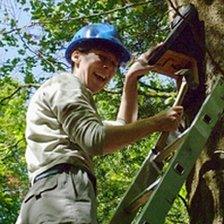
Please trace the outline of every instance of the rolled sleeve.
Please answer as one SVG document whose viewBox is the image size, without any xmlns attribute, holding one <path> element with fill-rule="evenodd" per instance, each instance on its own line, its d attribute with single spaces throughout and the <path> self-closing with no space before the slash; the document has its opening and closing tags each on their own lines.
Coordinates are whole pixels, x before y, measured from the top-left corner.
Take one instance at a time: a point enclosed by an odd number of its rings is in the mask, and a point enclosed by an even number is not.
<svg viewBox="0 0 224 224">
<path fill-rule="evenodd" d="M 105 128 L 96 110 L 91 98 L 85 90 L 84 87 L 77 88 L 71 85 L 71 83 L 64 83 L 52 88 L 54 91 L 50 94 L 51 96 L 49 100 L 52 111 L 53 111 L 62 127 L 63 131 L 67 134 L 70 140 L 77 144 L 91 156 L 96 155 L 102 154 L 105 135 Z"/>
<path fill-rule="evenodd" d="M 117 119 L 116 121 L 110 120 L 104 120 L 103 122 L 104 126 L 122 126 L 126 124 L 126 121 L 122 119 Z"/>
</svg>

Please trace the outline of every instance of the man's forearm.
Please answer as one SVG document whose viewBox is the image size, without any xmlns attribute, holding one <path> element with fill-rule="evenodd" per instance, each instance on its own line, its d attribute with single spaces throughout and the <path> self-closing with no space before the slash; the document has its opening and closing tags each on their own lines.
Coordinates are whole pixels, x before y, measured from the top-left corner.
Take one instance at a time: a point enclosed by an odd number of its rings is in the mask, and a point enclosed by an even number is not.
<svg viewBox="0 0 224 224">
<path fill-rule="evenodd" d="M 136 121 L 123 126 L 105 126 L 105 137 L 103 149 L 105 154 L 113 152 L 120 148 L 137 141 L 153 133 L 158 131 L 160 132 L 164 131 L 166 132 L 173 131 L 177 129 L 182 117 L 183 111 L 183 107 L 179 106 L 175 106 L 165 111 L 160 112 L 160 113 L 155 115 L 155 116 Z"/>
<path fill-rule="evenodd" d="M 151 134 L 152 133 L 157 131 L 156 119 L 153 117 L 144 119 L 122 126 L 107 126 L 106 129 L 104 148 L 104 153 L 106 154 L 111 153 L 127 145 L 137 141 Z"/>
<path fill-rule="evenodd" d="M 143 65 L 138 61 L 137 61 L 132 64 L 128 70 L 127 74 L 125 76 L 125 80 L 122 97 L 119 112 L 117 117 L 118 119 L 122 119 L 126 121 L 126 123 L 130 123 L 137 120 L 138 114 L 138 105 L 137 98 L 138 94 L 137 89 L 137 84 L 139 77 L 149 72 L 153 67 L 154 66 L 149 66 Z"/>
<path fill-rule="evenodd" d="M 124 84 L 123 93 L 121 98 L 121 102 L 119 110 L 117 117 L 117 119 L 121 119 L 126 121 L 126 123 L 130 123 L 137 120 L 138 112 L 138 104 L 137 99 L 138 95 L 137 88 L 137 79 L 136 77 L 126 76 Z"/>
</svg>

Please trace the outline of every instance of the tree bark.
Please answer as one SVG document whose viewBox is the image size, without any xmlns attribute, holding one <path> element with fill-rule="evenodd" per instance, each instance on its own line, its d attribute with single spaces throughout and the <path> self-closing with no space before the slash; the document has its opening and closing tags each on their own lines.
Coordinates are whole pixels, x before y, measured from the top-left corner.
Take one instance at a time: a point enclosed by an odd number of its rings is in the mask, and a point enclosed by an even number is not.
<svg viewBox="0 0 224 224">
<path fill-rule="evenodd" d="M 190 220 L 190 224 L 224 224 L 224 117 L 222 117 L 217 124 L 202 153 L 196 163 L 194 168 L 188 178 L 186 184 L 188 195 L 189 210 Z M 185 4 L 193 3 L 198 11 L 200 19 L 205 22 L 206 54 L 206 92 L 209 93 L 218 75 L 224 76 L 224 0 L 167 0 L 170 10 L 170 16 L 171 18 L 174 12 L 173 7 L 177 8 Z"/>
</svg>

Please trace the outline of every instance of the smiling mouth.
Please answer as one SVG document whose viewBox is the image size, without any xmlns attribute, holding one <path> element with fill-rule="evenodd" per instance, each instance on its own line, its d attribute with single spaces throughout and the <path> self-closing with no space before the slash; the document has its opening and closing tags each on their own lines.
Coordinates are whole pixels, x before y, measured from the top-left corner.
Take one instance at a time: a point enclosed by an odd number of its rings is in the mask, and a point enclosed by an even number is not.
<svg viewBox="0 0 224 224">
<path fill-rule="evenodd" d="M 104 82 L 106 81 L 106 77 L 105 77 L 102 75 L 100 75 L 96 73 L 94 73 L 95 76 L 99 81 Z"/>
</svg>

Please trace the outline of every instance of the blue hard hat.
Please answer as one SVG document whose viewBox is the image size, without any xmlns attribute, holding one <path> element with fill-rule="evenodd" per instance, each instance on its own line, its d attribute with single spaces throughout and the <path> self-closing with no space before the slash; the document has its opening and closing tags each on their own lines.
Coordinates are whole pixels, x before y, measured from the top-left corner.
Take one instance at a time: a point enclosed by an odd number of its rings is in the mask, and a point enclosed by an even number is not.
<svg viewBox="0 0 224 224">
<path fill-rule="evenodd" d="M 117 32 L 114 26 L 107 23 L 94 23 L 96 24 L 92 24 L 85 26 L 78 31 L 74 36 L 67 48 L 65 53 L 65 57 L 67 61 L 71 64 L 72 63 L 71 59 L 71 55 L 75 49 L 79 48 L 90 49 L 97 49 L 104 50 L 108 51 L 112 53 L 118 58 L 119 64 L 126 63 L 129 59 L 130 61 L 130 56 L 131 56 L 129 52 L 124 46 L 120 40 Z"/>
</svg>

